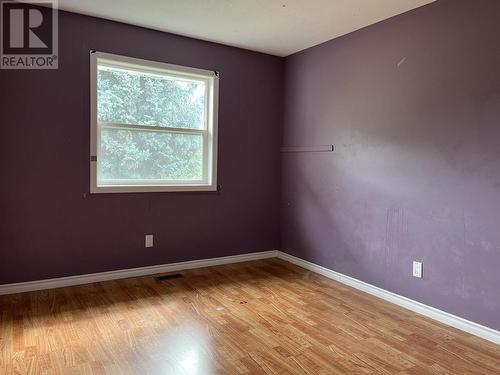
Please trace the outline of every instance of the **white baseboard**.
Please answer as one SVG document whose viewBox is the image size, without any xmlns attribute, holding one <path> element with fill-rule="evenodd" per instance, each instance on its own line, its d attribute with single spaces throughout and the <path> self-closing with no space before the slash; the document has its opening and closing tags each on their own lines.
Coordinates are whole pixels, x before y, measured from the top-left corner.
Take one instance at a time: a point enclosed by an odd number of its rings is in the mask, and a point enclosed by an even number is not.
<svg viewBox="0 0 500 375">
<path fill-rule="evenodd" d="M 127 278 L 179 271 L 184 270 L 227 264 L 249 261 L 277 257 L 278 251 L 269 251 L 250 253 L 239 255 L 206 259 L 167 264 L 104 272 L 65 277 L 18 283 L 0 285 L 0 295 L 26 292 L 40 290 L 64 287 Z"/>
<path fill-rule="evenodd" d="M 306 269 L 357 289 L 425 316 L 433 319 L 445 324 L 487 340 L 500 345 L 500 331 L 495 330 L 440 310 L 410 299 L 364 282 L 329 269 L 304 260 L 294 256 L 278 251 L 278 258 L 282 259 Z"/>
</svg>

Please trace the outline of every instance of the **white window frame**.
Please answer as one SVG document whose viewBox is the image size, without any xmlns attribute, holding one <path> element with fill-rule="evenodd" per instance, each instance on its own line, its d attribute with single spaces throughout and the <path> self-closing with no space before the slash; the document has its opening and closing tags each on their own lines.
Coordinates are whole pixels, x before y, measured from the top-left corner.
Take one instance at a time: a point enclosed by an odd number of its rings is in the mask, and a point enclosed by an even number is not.
<svg viewBox="0 0 500 375">
<path fill-rule="evenodd" d="M 210 191 L 217 191 L 217 145 L 218 113 L 218 94 L 219 78 L 217 72 L 194 68 L 140 59 L 94 51 L 90 52 L 90 110 L 91 114 L 90 149 L 90 193 L 123 193 L 148 192 Z M 103 63 L 110 66 L 123 68 L 129 70 L 136 70 L 157 75 L 165 75 L 187 79 L 204 80 L 206 89 L 205 98 L 205 129 L 197 129 L 135 125 L 134 124 L 102 123 L 98 122 L 97 105 L 97 83 L 98 65 Z M 144 180 L 129 180 L 125 185 L 122 180 L 117 180 L 115 184 L 108 183 L 104 184 L 99 181 L 100 159 L 100 139 L 101 131 L 103 127 L 108 128 L 147 131 L 161 133 L 199 134 L 203 136 L 203 180 L 190 181 L 170 180 L 148 180 L 149 184 L 144 184 Z"/>
</svg>

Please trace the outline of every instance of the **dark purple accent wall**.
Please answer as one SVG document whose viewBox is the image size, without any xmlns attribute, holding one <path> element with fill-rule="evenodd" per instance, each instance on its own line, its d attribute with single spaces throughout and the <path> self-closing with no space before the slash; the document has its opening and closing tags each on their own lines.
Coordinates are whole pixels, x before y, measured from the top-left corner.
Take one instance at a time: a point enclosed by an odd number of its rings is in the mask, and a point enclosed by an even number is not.
<svg viewBox="0 0 500 375">
<path fill-rule="evenodd" d="M 0 284 L 88 273 L 276 249 L 279 243 L 279 182 L 282 111 L 283 59 L 272 56 L 75 14 L 60 12 L 59 44 L 60 52 L 58 71 L 0 71 L 0 169 L 1 173 L 0 196 Z M 219 172 L 220 193 L 201 193 L 115 194 L 89 195 L 89 53 L 90 49 L 170 63 L 220 71 Z M 155 248 L 144 249 L 144 236 L 147 232 L 155 234 Z"/>
<path fill-rule="evenodd" d="M 496 329 L 500 329 L 500 102 L 500 0 L 441 0 L 435 3 L 296 54 L 286 59 L 285 86 L 284 145 L 336 144 L 335 153 L 283 154 L 282 187 L 282 249 L 294 255 L 424 303 Z M 424 278 L 420 280 L 411 276 L 412 260 L 424 261 Z"/>
</svg>

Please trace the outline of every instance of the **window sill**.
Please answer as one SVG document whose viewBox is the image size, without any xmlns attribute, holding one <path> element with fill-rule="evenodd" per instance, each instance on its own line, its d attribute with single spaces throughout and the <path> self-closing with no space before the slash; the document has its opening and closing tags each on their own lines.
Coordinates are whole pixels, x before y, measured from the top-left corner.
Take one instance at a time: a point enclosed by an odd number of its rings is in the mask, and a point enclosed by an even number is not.
<svg viewBox="0 0 500 375">
<path fill-rule="evenodd" d="M 91 195 L 92 194 L 119 193 L 147 193 L 170 192 L 214 192 L 218 191 L 218 186 L 214 184 L 215 185 L 175 185 L 163 186 L 159 185 L 155 186 L 128 185 L 118 186 L 92 186 L 90 190 Z"/>
</svg>

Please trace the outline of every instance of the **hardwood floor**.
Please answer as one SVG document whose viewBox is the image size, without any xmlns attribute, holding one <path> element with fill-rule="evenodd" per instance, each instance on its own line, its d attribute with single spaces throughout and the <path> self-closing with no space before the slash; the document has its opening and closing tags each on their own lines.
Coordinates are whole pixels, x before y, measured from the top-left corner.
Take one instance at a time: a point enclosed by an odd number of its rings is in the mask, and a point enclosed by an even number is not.
<svg viewBox="0 0 500 375">
<path fill-rule="evenodd" d="M 280 260 L 272 259 L 182 272 L 183 277 L 159 282 L 152 277 L 144 277 L 0 297 L 0 374 L 262 374 L 500 374 L 500 347 L 423 317 Z"/>
</svg>

